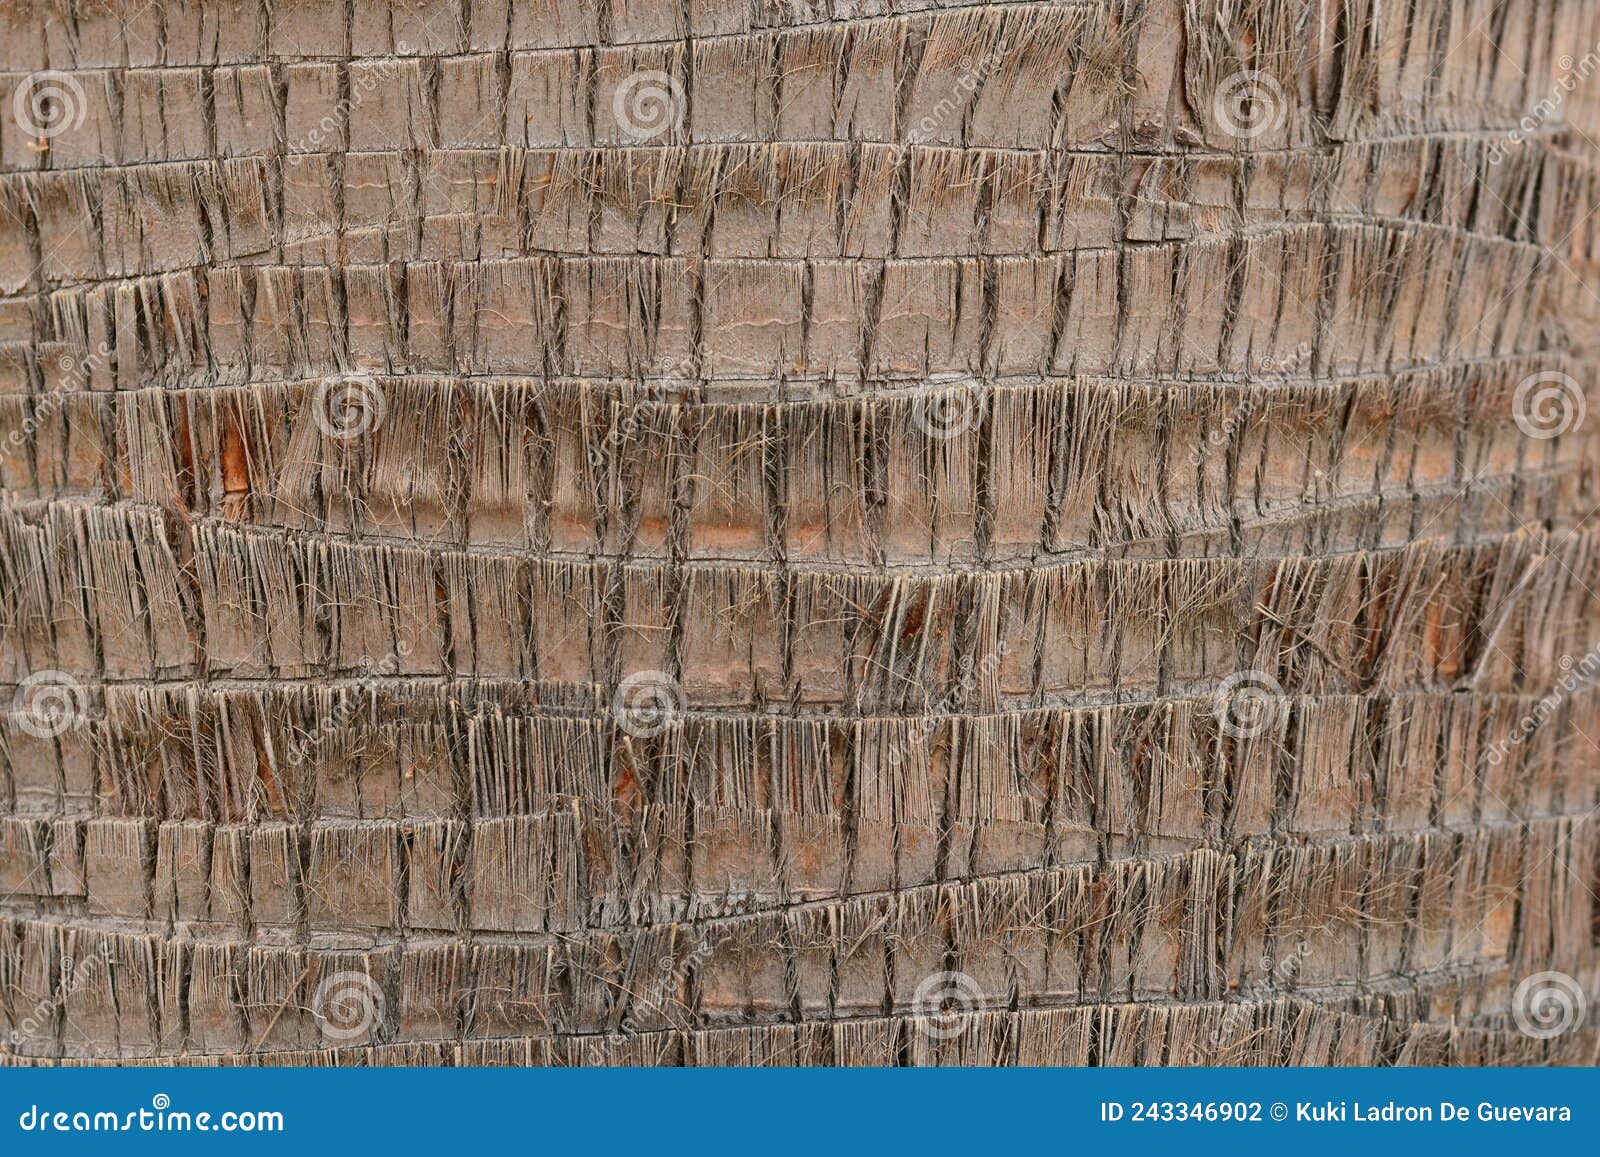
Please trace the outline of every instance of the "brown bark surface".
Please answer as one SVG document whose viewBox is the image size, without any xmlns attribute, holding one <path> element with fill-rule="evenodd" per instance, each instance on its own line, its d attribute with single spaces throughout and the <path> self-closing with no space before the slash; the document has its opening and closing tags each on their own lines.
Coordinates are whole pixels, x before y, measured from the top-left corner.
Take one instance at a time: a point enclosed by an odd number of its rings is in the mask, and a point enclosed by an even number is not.
<svg viewBox="0 0 1600 1157">
<path fill-rule="evenodd" d="M 1581 0 L 945 0 L 0 0 L 0 776 L 0 1061 L 161 1063 L 772 1064 L 1594 1063 L 1600 977 L 1600 621 L 1595 380 L 1600 9 Z"/>
</svg>

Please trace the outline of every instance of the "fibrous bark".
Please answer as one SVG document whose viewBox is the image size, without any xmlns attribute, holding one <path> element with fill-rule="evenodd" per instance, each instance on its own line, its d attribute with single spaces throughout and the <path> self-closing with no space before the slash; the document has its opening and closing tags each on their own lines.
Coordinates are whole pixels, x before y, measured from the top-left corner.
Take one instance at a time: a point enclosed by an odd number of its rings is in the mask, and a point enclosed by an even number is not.
<svg viewBox="0 0 1600 1157">
<path fill-rule="evenodd" d="M 1090 0 L 1080 3 L 803 0 L 5 0 L 0 23 L 0 703 L 0 1057 L 25 1062 L 675 1064 L 1593 1063 L 1600 978 L 1600 614 L 1595 425 L 1584 413 L 1595 366 L 1599 10 L 1581 0 Z"/>
</svg>

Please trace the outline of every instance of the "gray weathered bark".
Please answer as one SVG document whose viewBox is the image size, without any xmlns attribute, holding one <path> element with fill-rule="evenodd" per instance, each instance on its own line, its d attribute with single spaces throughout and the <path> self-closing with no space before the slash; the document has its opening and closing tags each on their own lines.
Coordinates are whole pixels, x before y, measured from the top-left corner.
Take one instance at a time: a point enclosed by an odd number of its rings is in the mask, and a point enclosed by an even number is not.
<svg viewBox="0 0 1600 1157">
<path fill-rule="evenodd" d="M 1098 0 L 1066 4 L 904 0 L 467 0 L 9 0 L 0 7 L 0 731 L 0 1018 L 9 1059 L 427 1063 L 1535 1063 L 1597 1058 L 1583 1003 L 1600 992 L 1595 422 L 1583 419 L 1595 363 L 1598 9 L 1580 0 Z"/>
</svg>

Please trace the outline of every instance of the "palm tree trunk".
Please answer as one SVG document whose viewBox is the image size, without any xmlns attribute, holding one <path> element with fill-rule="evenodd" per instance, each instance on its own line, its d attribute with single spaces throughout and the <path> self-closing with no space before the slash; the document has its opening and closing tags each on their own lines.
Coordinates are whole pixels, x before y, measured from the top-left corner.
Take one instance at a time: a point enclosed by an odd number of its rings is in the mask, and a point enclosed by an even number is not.
<svg viewBox="0 0 1600 1157">
<path fill-rule="evenodd" d="M 1600 971 L 1600 752 L 1595 423 L 1583 414 L 1595 370 L 1598 9 L 1582 0 L 1089 0 L 1078 3 L 477 0 L 37 0 L 0 11 L 0 689 L 0 1016 L 5 1059 L 517 1064 L 1594 1063 Z"/>
</svg>

